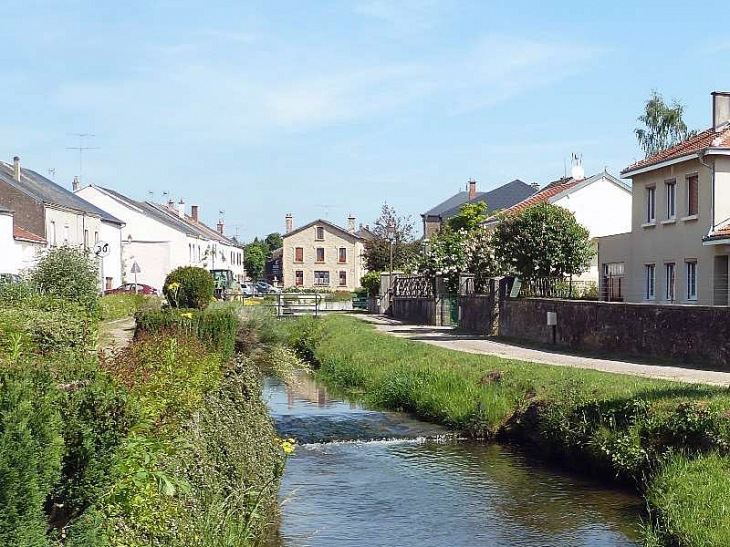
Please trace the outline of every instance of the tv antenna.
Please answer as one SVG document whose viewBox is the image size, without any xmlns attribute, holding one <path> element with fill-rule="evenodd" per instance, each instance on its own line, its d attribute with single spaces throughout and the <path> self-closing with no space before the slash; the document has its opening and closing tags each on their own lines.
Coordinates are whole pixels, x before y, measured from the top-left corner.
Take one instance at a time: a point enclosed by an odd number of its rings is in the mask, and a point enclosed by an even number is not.
<svg viewBox="0 0 730 547">
<path fill-rule="evenodd" d="M 55 176 L 56 170 L 55 168 L 48 168 L 47 170 L 48 176 L 52 178 Z"/>
<path fill-rule="evenodd" d="M 333 208 L 338 208 L 339 206 L 338 205 L 326 204 L 315 204 L 314 206 L 325 210 L 325 218 L 327 219 L 329 218 L 330 210 Z"/>
<path fill-rule="evenodd" d="M 79 154 L 79 182 L 83 181 L 83 152 L 86 150 L 98 149 L 101 147 L 95 147 L 85 146 L 83 145 L 85 137 L 95 137 L 95 134 L 87 133 L 69 133 L 69 135 L 78 137 L 79 141 L 79 146 L 75 147 L 68 147 L 66 149 L 77 150 Z"/>
</svg>

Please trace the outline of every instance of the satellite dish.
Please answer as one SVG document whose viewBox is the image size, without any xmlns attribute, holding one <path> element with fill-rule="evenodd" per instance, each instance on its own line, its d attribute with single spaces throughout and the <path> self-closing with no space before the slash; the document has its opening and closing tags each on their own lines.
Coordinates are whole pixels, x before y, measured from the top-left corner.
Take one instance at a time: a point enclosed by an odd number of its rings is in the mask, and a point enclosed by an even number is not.
<svg viewBox="0 0 730 547">
<path fill-rule="evenodd" d="M 98 242 L 94 244 L 93 251 L 94 255 L 99 258 L 104 258 L 110 254 L 110 247 L 108 243 L 102 241 L 98 241 Z"/>
</svg>

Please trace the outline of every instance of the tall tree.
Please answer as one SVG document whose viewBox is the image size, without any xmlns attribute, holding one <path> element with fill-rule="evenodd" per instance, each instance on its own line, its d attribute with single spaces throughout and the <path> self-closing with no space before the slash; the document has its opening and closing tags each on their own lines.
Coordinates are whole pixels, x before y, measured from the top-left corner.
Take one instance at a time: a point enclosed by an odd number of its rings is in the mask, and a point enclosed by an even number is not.
<svg viewBox="0 0 730 547">
<path fill-rule="evenodd" d="M 644 113 L 637 119 L 645 126 L 636 128 L 634 132 L 638 141 L 646 156 L 646 158 L 682 142 L 698 133 L 693 130 L 688 130 L 687 126 L 683 119 L 684 109 L 683 105 L 675 101 L 670 105 L 665 102 L 661 94 L 654 90 L 645 104 Z"/>
<path fill-rule="evenodd" d="M 268 248 L 268 256 L 270 257 L 272 252 L 277 249 L 281 248 L 283 245 L 283 240 L 281 234 L 277 232 L 275 232 L 267 235 L 264 241 Z"/>
<path fill-rule="evenodd" d="M 447 229 L 454 231 L 464 230 L 468 232 L 471 232 L 479 228 L 487 218 L 487 204 L 483 201 L 468 203 L 461 206 L 459 213 L 447 219 L 446 224 Z"/>
<path fill-rule="evenodd" d="M 264 271 L 266 263 L 266 257 L 265 244 L 262 248 L 261 242 L 255 241 L 244 248 L 244 265 L 247 273 L 251 280 L 255 281 L 260 279 Z"/>
<path fill-rule="evenodd" d="M 365 241 L 364 255 L 366 267 L 369 271 L 387 271 L 390 267 L 390 259 L 391 241 L 393 246 L 393 269 L 405 269 L 413 262 L 419 246 L 414 240 L 414 226 L 410 216 L 399 216 L 394 208 L 384 203 L 381 210 L 381 214 L 375 222 L 372 231 L 374 237 Z"/>
</svg>

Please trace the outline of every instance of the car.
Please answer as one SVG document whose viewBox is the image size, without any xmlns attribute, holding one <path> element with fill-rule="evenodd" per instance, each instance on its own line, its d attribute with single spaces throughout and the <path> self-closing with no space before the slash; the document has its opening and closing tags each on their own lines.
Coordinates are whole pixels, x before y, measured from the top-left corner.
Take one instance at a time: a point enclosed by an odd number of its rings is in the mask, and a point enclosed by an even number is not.
<svg viewBox="0 0 730 547">
<path fill-rule="evenodd" d="M 241 282 L 241 289 L 243 293 L 244 297 L 250 297 L 257 296 L 258 292 L 254 283 L 250 282 Z"/>
<path fill-rule="evenodd" d="M 117 288 L 105 291 L 105 294 L 133 293 L 148 295 L 158 295 L 157 289 L 151 286 L 145 284 L 139 283 L 126 283 Z"/>
<path fill-rule="evenodd" d="M 268 283 L 263 281 L 258 281 L 255 286 L 258 292 L 262 294 L 281 293 L 281 289 L 273 286 Z"/>
</svg>

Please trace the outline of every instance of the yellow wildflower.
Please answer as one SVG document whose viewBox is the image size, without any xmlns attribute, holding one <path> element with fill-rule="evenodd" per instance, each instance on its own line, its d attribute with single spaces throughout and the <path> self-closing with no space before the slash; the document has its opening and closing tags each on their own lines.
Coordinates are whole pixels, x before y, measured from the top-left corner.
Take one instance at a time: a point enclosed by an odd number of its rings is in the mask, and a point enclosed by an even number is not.
<svg viewBox="0 0 730 547">
<path fill-rule="evenodd" d="M 295 446 L 291 443 L 287 441 L 283 441 L 281 445 L 282 448 L 286 455 L 287 454 L 291 454 L 295 450 Z"/>
<path fill-rule="evenodd" d="M 184 312 L 186 313 L 181 313 L 180 316 L 186 318 L 191 319 L 193 318 L 193 314 L 190 312 Z"/>
<path fill-rule="evenodd" d="M 176 291 L 179 289 L 180 285 L 180 283 L 178 282 L 173 282 L 168 285 L 168 290 L 175 291 Z"/>
</svg>

